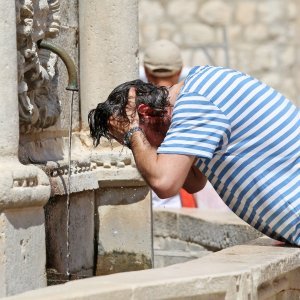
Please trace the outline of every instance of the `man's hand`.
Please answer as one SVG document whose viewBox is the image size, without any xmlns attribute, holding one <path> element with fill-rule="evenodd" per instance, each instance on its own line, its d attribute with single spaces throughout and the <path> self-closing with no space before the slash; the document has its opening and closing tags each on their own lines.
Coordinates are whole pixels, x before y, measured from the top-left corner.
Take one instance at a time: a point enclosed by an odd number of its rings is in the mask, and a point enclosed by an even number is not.
<svg viewBox="0 0 300 300">
<path fill-rule="evenodd" d="M 123 144 L 124 140 L 124 136 L 128 130 L 134 127 L 139 126 L 139 119 L 138 112 L 137 112 L 135 100 L 136 100 L 136 95 L 135 88 L 131 87 L 129 91 L 128 97 L 128 101 L 126 107 L 126 109 L 127 119 L 117 116 L 111 116 L 109 119 L 109 132 L 111 136 L 115 139 L 121 144 Z"/>
</svg>

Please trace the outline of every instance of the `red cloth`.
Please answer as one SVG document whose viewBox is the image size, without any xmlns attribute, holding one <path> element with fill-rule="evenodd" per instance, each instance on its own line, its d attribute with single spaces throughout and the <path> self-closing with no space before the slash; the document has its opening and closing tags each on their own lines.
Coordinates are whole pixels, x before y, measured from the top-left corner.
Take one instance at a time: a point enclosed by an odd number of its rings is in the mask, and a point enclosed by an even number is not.
<svg viewBox="0 0 300 300">
<path fill-rule="evenodd" d="M 179 189 L 181 190 L 179 191 L 182 207 L 198 208 L 197 207 L 197 203 L 195 198 L 193 194 L 189 194 L 188 192 L 183 189 Z"/>
</svg>

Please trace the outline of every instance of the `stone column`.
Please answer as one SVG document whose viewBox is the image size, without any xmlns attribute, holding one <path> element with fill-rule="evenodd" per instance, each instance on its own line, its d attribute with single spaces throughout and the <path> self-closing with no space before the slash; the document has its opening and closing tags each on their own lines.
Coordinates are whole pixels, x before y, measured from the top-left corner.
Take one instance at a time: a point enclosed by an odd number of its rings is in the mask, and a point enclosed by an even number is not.
<svg viewBox="0 0 300 300">
<path fill-rule="evenodd" d="M 89 111 L 96 106 L 99 102 L 103 102 L 114 87 L 119 84 L 126 81 L 138 78 L 138 0 L 106 0 L 100 1 L 86 0 L 84 1 L 79 1 L 80 52 L 80 86 L 82 125 L 83 129 L 87 127 L 87 116 Z"/>
<path fill-rule="evenodd" d="M 33 166 L 25 166 L 20 164 L 17 157 L 19 140 L 19 125 L 17 73 L 16 19 L 15 1 L 7 0 L 0 11 L 0 100 L 1 104 L 0 115 L 0 232 L 0 298 L 40 287 L 46 286 L 45 269 L 45 235 L 43 206 L 48 200 L 50 193 L 49 181 L 45 174 L 39 169 Z"/>
<path fill-rule="evenodd" d="M 0 48 L 0 56 L 1 54 L 0 65 L 1 69 L 0 76 L 1 91 L 0 96 L 2 99 L 2 103 L 0 113 L 0 127 L 1 131 L 0 140 L 0 148 L 1 158 L 14 157 L 17 155 L 18 145 L 19 126 L 18 121 L 17 78 L 17 63 L 16 40 L 15 6 L 15 1 L 5 1 L 5 10 L 3 6 L 0 12 L 0 37 L 1 41 Z"/>
<path fill-rule="evenodd" d="M 99 176 L 99 189 L 95 192 L 96 200 L 96 229 L 98 246 L 96 275 L 100 275 L 133 270 L 146 269 L 152 267 L 152 242 L 151 219 L 151 206 L 148 188 L 141 178 L 135 166 L 130 152 L 115 145 L 106 147 L 102 144 L 92 152 L 91 159 L 97 166 L 96 172 Z M 138 0 L 106 0 L 100 1 L 86 0 L 79 2 L 80 54 L 80 83 L 82 134 L 88 128 L 87 117 L 90 110 L 96 107 L 99 102 L 105 101 L 112 89 L 121 83 L 138 78 Z"/>
</svg>

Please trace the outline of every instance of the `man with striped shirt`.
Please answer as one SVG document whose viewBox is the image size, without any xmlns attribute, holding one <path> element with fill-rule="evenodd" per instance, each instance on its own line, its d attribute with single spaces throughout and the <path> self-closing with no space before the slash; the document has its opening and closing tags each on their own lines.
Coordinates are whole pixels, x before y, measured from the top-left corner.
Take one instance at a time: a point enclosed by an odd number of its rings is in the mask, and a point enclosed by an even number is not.
<svg viewBox="0 0 300 300">
<path fill-rule="evenodd" d="M 239 71 L 221 67 L 201 66 L 192 69 L 183 83 L 173 86 L 169 91 L 161 90 L 148 84 L 137 81 L 128 82 L 116 88 L 106 101 L 90 112 L 89 117 L 91 134 L 97 146 L 101 136 L 112 137 L 131 148 L 138 168 L 144 179 L 160 198 L 171 197 L 183 186 L 190 194 L 202 189 L 208 179 L 223 200 L 237 215 L 255 228 L 272 238 L 300 246 L 300 111 L 287 99 L 277 91 L 256 79 Z M 125 98 L 121 101 L 120 94 Z"/>
</svg>

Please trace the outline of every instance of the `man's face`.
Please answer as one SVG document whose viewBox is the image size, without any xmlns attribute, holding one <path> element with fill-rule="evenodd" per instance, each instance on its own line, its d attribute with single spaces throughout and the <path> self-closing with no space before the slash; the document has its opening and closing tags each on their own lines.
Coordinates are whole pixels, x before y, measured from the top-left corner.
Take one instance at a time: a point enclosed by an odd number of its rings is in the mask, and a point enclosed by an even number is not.
<svg viewBox="0 0 300 300">
<path fill-rule="evenodd" d="M 143 130 L 147 139 L 152 146 L 159 147 L 160 145 L 163 141 L 170 126 L 171 122 L 171 118 L 172 108 L 168 107 L 165 112 L 157 116 L 149 115 L 151 116 L 144 116 L 140 118 L 140 126 Z"/>
<path fill-rule="evenodd" d="M 178 83 L 179 82 L 179 78 L 181 73 L 181 69 L 176 72 L 175 74 L 165 77 L 156 76 L 147 69 L 147 67 L 145 67 L 145 72 L 148 82 L 149 82 L 157 86 L 164 86 L 168 87 L 173 86 L 173 85 Z"/>
</svg>

